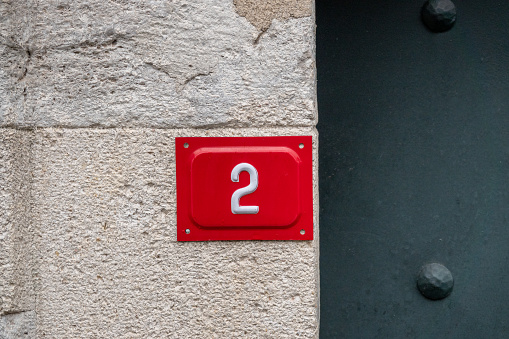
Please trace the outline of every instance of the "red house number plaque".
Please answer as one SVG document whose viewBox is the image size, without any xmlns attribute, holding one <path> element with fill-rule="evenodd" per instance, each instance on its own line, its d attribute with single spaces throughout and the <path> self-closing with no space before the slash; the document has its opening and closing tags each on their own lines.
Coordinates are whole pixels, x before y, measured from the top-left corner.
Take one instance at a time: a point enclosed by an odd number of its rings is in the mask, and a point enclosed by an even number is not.
<svg viewBox="0 0 509 339">
<path fill-rule="evenodd" d="M 177 241 L 240 240 L 313 240 L 313 211 L 312 136 L 291 136 L 289 137 L 182 137 L 176 138 L 177 208 Z"/>
</svg>

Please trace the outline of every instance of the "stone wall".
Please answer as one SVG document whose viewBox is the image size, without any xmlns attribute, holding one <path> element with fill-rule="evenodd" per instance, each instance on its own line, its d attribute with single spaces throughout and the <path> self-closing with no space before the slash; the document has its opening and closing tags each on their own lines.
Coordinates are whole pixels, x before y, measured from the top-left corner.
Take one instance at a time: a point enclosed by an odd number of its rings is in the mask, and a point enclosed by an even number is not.
<svg viewBox="0 0 509 339">
<path fill-rule="evenodd" d="M 103 338 L 239 338 L 310 338 L 318 336 L 318 195 L 313 3 L 306 1 L 269 0 L 259 7 L 255 1 L 160 1 L 122 0 L 60 1 L 14 0 L 0 3 L 0 315 L 0 337 Z M 175 136 L 262 136 L 267 135 L 314 135 L 315 241 L 293 241 L 176 242 Z"/>
</svg>

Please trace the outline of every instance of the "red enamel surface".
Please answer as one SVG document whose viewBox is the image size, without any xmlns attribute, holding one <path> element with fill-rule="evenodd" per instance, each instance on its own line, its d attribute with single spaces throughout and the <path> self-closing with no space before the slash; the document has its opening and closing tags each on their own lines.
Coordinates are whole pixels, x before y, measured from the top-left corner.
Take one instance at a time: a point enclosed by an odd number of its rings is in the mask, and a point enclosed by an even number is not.
<svg viewBox="0 0 509 339">
<path fill-rule="evenodd" d="M 251 137 L 233 138 L 182 137 L 176 139 L 177 183 L 177 237 L 179 241 L 236 240 L 313 240 L 312 136 L 293 136 L 291 137 Z M 236 190 L 250 184 L 249 174 L 245 171 L 240 173 L 239 182 L 232 182 L 231 177 L 232 169 L 240 163 L 248 163 L 256 168 L 258 175 L 258 187 L 253 193 L 243 196 L 240 200 L 240 206 L 252 205 L 259 206 L 259 212 L 255 214 L 233 214 L 231 208 L 231 197 Z"/>
</svg>

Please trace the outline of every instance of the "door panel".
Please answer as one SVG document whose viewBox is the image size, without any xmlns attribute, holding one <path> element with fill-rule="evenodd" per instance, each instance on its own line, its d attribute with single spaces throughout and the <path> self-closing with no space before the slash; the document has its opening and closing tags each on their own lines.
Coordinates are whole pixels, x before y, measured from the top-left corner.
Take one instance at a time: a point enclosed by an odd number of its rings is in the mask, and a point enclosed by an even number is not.
<svg viewBox="0 0 509 339">
<path fill-rule="evenodd" d="M 320 152 L 320 204 L 321 338 L 509 338 L 509 1 L 455 1 L 458 13 L 456 25 L 448 33 L 430 33 L 420 21 L 420 1 L 401 1 L 358 0 L 354 1 L 317 1 L 317 49 Z M 452 295 L 440 301 L 426 300 L 417 290 L 415 280 L 421 265 L 430 262 L 441 262 L 452 272 L 455 282 Z"/>
</svg>

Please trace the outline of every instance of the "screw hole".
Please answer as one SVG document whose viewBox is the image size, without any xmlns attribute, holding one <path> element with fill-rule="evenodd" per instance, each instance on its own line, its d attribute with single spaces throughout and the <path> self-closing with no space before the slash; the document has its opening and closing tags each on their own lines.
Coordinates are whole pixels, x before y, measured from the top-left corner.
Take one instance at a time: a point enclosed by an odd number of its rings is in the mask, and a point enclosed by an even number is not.
<svg viewBox="0 0 509 339">
<path fill-rule="evenodd" d="M 189 146 L 189 144 L 188 143 L 184 143 L 183 147 L 184 145 L 184 148 L 188 148 Z"/>
<path fill-rule="evenodd" d="M 300 149 L 303 149 L 304 148 L 304 144 L 302 143 L 300 143 L 299 146 Z"/>
<path fill-rule="evenodd" d="M 186 234 L 190 234 L 190 229 L 186 229 L 185 232 Z"/>
<path fill-rule="evenodd" d="M 305 230 L 303 229 L 301 229 L 300 232 L 301 235 L 304 235 L 305 234 Z"/>
</svg>

